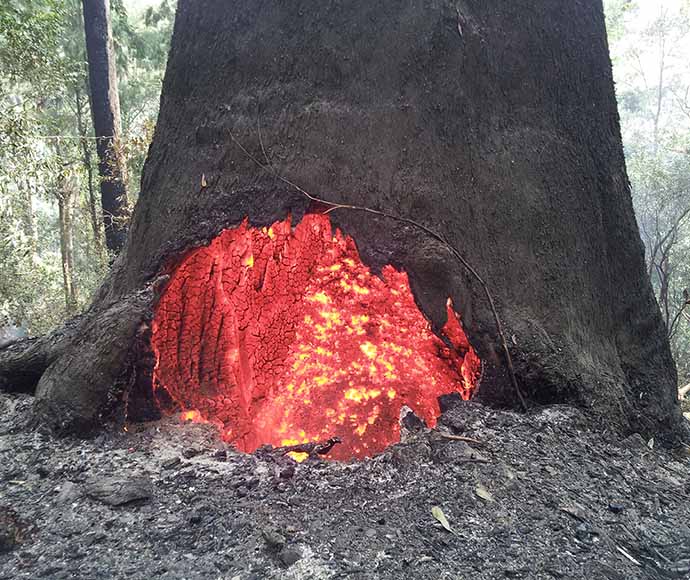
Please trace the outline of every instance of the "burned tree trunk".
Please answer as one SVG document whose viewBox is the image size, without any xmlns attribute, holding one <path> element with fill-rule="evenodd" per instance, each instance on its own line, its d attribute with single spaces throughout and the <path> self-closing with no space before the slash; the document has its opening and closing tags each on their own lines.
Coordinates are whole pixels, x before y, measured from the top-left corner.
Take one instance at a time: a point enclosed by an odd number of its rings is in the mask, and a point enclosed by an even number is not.
<svg viewBox="0 0 690 580">
<path fill-rule="evenodd" d="M 119 252 L 124 244 L 126 237 L 127 203 L 126 176 L 126 168 L 121 149 L 121 127 L 117 77 L 110 18 L 110 0 L 83 0 L 83 7 L 92 115 L 94 124 L 101 182 L 101 200 L 105 230 L 106 247 L 113 252 Z"/>
<path fill-rule="evenodd" d="M 683 431 L 676 393 L 676 375 L 664 327 L 646 273 L 626 175 L 601 2 L 520 2 L 417 0 L 366 2 L 180 0 L 156 132 L 146 165 L 127 245 L 69 349 L 51 364 L 37 386 L 37 410 L 42 421 L 72 428 L 98 424 L 135 384 L 145 388 L 155 361 L 141 365 L 153 315 L 170 275 L 179 295 L 176 319 L 204 329 L 223 324 L 212 317 L 218 306 L 202 298 L 216 296 L 217 261 L 208 257 L 204 280 L 179 280 L 179 263 L 188 255 L 201 262 L 206 254 L 189 252 L 244 222 L 266 228 L 290 215 L 294 225 L 307 214 L 328 211 L 332 222 L 355 241 L 363 261 L 376 272 L 388 264 L 408 274 L 415 301 L 439 336 L 447 322 L 449 297 L 485 367 L 475 397 L 491 404 L 518 405 L 503 342 L 509 347 L 515 377 L 529 404 L 572 403 L 620 428 L 671 437 Z M 202 353 L 185 369 L 202 383 L 209 371 Z M 370 208 L 379 213 L 315 202 L 310 195 L 337 204 Z M 195 320 L 185 310 L 191 302 L 200 304 Z M 177 343 L 177 354 L 183 357 L 190 344 Z M 465 259 L 477 276 L 458 260 L 452 248 Z M 254 265 L 254 255 L 245 255 L 243 264 Z M 271 230 L 258 235 L 268 244 Z"/>
</svg>

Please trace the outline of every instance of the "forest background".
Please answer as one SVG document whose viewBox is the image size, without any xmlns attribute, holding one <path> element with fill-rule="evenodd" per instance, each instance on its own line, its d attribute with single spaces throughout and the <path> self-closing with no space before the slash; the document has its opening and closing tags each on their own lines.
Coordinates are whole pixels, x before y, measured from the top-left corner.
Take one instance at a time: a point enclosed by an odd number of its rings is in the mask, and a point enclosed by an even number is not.
<svg viewBox="0 0 690 580">
<path fill-rule="evenodd" d="M 89 98 L 89 83 L 81 0 L 0 0 L 0 343 L 21 336 L 45 333 L 86 307 L 114 257 L 105 247 L 100 202 L 98 164 Z M 690 0 L 604 0 L 628 172 L 640 231 L 646 250 L 647 264 L 678 368 L 680 386 L 690 383 Z M 121 153 L 126 161 L 130 207 L 136 202 L 141 170 L 156 121 L 162 80 L 174 18 L 175 0 L 110 0 L 122 123 Z"/>
</svg>

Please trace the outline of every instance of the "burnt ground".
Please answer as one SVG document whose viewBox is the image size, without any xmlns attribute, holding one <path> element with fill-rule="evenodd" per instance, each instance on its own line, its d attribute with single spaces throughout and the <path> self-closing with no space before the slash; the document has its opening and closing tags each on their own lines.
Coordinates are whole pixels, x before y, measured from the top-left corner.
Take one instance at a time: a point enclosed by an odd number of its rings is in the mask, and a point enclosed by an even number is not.
<svg viewBox="0 0 690 580">
<path fill-rule="evenodd" d="M 549 578 L 586 579 L 685 578 L 690 574 L 690 467 L 687 454 L 655 450 L 638 435 L 621 440 L 611 433 L 591 430 L 579 410 L 554 406 L 526 416 L 465 403 L 448 411 L 438 427 L 446 433 L 475 438 L 479 444 L 449 439 L 436 431 L 418 434 L 376 458 L 349 464 L 313 460 L 297 465 L 287 457 L 247 455 L 226 448 L 209 426 L 181 422 L 173 417 L 87 440 L 57 439 L 24 428 L 32 405 L 31 397 L 0 395 L 3 422 L 0 448 L 0 579 L 230 579 L 442 579 Z M 453 531 L 446 531 L 431 512 L 438 505 Z"/>
</svg>

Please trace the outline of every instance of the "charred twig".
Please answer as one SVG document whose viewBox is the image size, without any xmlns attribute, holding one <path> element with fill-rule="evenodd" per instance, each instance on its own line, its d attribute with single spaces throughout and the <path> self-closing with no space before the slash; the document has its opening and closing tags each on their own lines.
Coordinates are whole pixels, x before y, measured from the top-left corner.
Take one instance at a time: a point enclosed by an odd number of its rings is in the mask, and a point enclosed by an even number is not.
<svg viewBox="0 0 690 580">
<path fill-rule="evenodd" d="M 242 151 L 252 161 L 261 169 L 298 191 L 311 201 L 329 206 L 323 213 L 328 214 L 333 211 L 341 209 L 368 213 L 410 225 L 420 230 L 446 247 L 460 263 L 481 286 L 485 295 L 493 316 L 497 333 L 500 340 L 511 382 L 524 411 L 528 410 L 527 404 L 517 381 L 511 356 L 500 319 L 498 315 L 492 295 L 486 282 L 457 249 L 440 234 L 426 226 L 410 218 L 363 206 L 349 204 L 337 203 L 312 195 L 301 187 L 276 172 L 268 165 L 263 164 L 242 145 L 230 131 L 230 138 Z"/>
<path fill-rule="evenodd" d="M 342 443 L 342 440 L 338 437 L 331 437 L 325 441 L 319 442 L 310 442 L 276 448 L 275 447 L 274 452 L 284 455 L 294 452 L 297 453 L 305 453 L 312 457 L 328 454 L 336 444 Z"/>
<path fill-rule="evenodd" d="M 259 141 L 265 161 L 267 166 L 270 167 L 271 163 L 268 157 L 263 141 L 261 131 L 260 117 L 257 117 L 257 131 L 259 139 Z"/>
<path fill-rule="evenodd" d="M 670 339 L 674 335 L 676 330 L 676 326 L 680 317 L 684 314 L 685 309 L 690 305 L 690 295 L 686 288 L 683 292 L 683 300 L 673 320 L 668 327 L 667 332 L 667 337 Z"/>
</svg>

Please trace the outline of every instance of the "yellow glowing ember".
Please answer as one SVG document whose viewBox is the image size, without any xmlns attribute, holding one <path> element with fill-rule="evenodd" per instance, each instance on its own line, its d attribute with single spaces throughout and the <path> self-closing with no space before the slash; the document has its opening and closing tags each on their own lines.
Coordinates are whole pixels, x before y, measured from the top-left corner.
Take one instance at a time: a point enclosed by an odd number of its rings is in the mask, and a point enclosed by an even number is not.
<svg viewBox="0 0 690 580">
<path fill-rule="evenodd" d="M 312 296 L 307 299 L 309 299 L 313 301 L 322 303 L 323 304 L 328 304 L 330 301 L 329 297 L 323 292 L 317 292 Z"/>
<path fill-rule="evenodd" d="M 369 359 L 375 359 L 377 354 L 377 349 L 375 345 L 370 342 L 366 342 L 362 344 L 361 343 L 360 348 Z"/>
<path fill-rule="evenodd" d="M 187 421 L 199 421 L 201 420 L 201 416 L 198 410 L 190 410 L 182 413 L 182 420 Z"/>
</svg>

